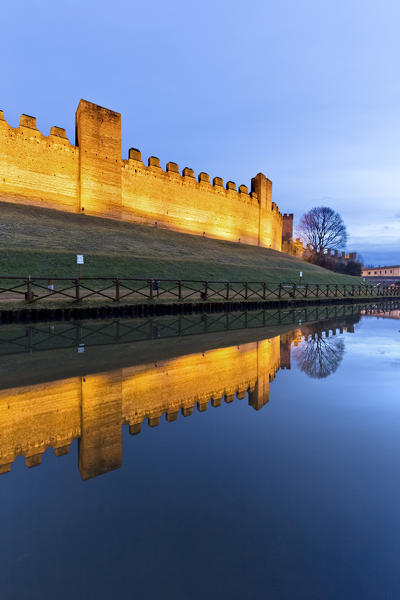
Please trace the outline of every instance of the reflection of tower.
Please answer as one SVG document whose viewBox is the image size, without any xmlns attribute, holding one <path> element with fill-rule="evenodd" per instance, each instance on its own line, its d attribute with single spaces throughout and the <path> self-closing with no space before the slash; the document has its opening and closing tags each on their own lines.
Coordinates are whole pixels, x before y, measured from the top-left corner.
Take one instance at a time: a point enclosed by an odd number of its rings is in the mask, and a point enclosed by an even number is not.
<svg viewBox="0 0 400 600">
<path fill-rule="evenodd" d="M 268 364 L 267 360 L 270 354 L 269 350 L 270 348 L 270 340 L 264 340 L 256 343 L 257 345 L 257 378 L 255 386 L 253 390 L 249 392 L 249 405 L 253 407 L 256 411 L 260 409 L 269 401 L 269 373 L 267 369 Z"/>
<path fill-rule="evenodd" d="M 288 334 L 284 334 L 280 336 L 280 369 L 286 369 L 291 370 L 291 345 L 292 337 Z"/>
<path fill-rule="evenodd" d="M 273 338 L 260 341 L 256 343 L 257 355 L 257 365 L 256 382 L 253 390 L 249 390 L 249 405 L 258 410 L 262 408 L 269 400 L 269 383 L 273 381 L 280 365 L 280 337 L 278 336 Z"/>
<path fill-rule="evenodd" d="M 88 479 L 120 467 L 122 463 L 122 430 L 121 425 L 122 403 L 122 370 L 117 370 L 101 375 L 95 375 L 82 378 L 82 432 L 79 444 L 79 469 L 83 480 Z"/>
</svg>

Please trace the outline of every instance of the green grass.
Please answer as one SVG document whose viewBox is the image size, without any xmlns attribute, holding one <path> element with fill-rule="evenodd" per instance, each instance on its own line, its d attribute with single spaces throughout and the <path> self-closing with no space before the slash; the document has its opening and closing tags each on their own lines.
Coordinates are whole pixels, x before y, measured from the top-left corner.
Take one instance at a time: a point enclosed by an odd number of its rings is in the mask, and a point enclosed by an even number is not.
<svg viewBox="0 0 400 600">
<path fill-rule="evenodd" d="M 82 276 L 114 276 L 139 278 L 219 280 L 232 281 L 299 282 L 299 271 L 303 271 L 303 283 L 340 283 L 355 284 L 360 282 L 359 278 L 340 275 L 302 261 L 274 250 L 177 233 L 172 231 L 110 220 L 0 202 L 1 211 L 0 230 L 0 275 L 69 277 L 77 275 L 76 253 L 85 254 L 85 264 L 82 269 Z"/>
</svg>

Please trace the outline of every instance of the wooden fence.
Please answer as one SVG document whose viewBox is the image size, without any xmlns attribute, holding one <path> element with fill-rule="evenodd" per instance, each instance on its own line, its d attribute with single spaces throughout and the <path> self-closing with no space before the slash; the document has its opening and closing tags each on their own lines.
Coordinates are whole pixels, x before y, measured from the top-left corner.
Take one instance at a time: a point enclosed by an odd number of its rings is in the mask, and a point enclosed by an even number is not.
<svg viewBox="0 0 400 600">
<path fill-rule="evenodd" d="M 0 278 L 0 301 L 13 301 L 20 300 L 31 304 L 43 300 L 70 300 L 74 303 L 89 299 L 103 299 L 119 302 L 127 300 L 138 301 L 211 301 L 284 300 L 324 300 L 333 298 L 340 299 L 354 298 L 363 299 L 400 298 L 400 286 L 383 287 L 364 284 L 356 285 L 321 284 L 300 284 L 253 282 L 204 281 L 196 280 L 176 280 L 142 279 L 107 277 L 58 278 L 52 277 L 15 277 L 5 276 Z"/>
</svg>

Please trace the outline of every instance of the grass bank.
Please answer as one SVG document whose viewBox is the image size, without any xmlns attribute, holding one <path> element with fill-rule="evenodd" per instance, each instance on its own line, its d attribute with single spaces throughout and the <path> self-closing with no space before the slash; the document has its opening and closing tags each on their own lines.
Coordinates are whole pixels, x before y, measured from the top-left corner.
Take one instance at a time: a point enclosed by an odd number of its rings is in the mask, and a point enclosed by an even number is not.
<svg viewBox="0 0 400 600">
<path fill-rule="evenodd" d="M 85 264 L 81 275 L 90 276 L 112 276 L 142 278 L 219 280 L 234 281 L 297 282 L 302 270 L 304 283 L 359 284 L 359 278 L 336 274 L 274 250 L 178 233 L 167 230 L 81 215 L 75 215 L 39 208 L 15 205 L 0 202 L 1 215 L 0 226 L 0 275 L 72 277 L 77 273 L 76 253 L 85 254 Z"/>
</svg>

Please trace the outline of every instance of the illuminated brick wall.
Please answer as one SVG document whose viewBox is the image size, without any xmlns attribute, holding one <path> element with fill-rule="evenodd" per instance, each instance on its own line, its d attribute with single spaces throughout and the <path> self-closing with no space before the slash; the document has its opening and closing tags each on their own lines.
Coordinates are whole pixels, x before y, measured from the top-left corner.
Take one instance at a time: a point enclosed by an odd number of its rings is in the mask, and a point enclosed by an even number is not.
<svg viewBox="0 0 400 600">
<path fill-rule="evenodd" d="M 88 102 L 81 99 L 76 114 L 76 146 L 70 144 L 63 128 L 53 127 L 48 138 L 36 129 L 36 118 L 22 115 L 19 127 L 15 129 L 9 126 L 0 110 L 0 201 L 37 205 L 59 210 L 128 221 L 204 236 L 266 247 L 281 250 L 282 228 L 282 216 L 272 198 L 272 183 L 261 173 L 252 179 L 250 192 L 246 185 L 237 186 L 231 180 L 224 185 L 222 179 L 216 176 L 211 184 L 208 173 L 200 173 L 196 179 L 193 169 L 185 168 L 180 172 L 177 164 L 170 162 L 162 169 L 158 158 L 151 156 L 145 166 L 138 150 L 131 149 L 127 160 L 121 160 L 121 116 L 117 113 Z"/>
<path fill-rule="evenodd" d="M 68 142 L 65 130 L 57 127 L 52 127 L 50 135 L 46 138 L 36 127 L 36 119 L 22 114 L 20 121 L 20 126 L 15 129 L 8 125 L 0 110 L 0 200 L 24 204 L 29 204 L 71 212 L 79 212 L 78 184 L 79 180 L 79 149 Z"/>
</svg>

